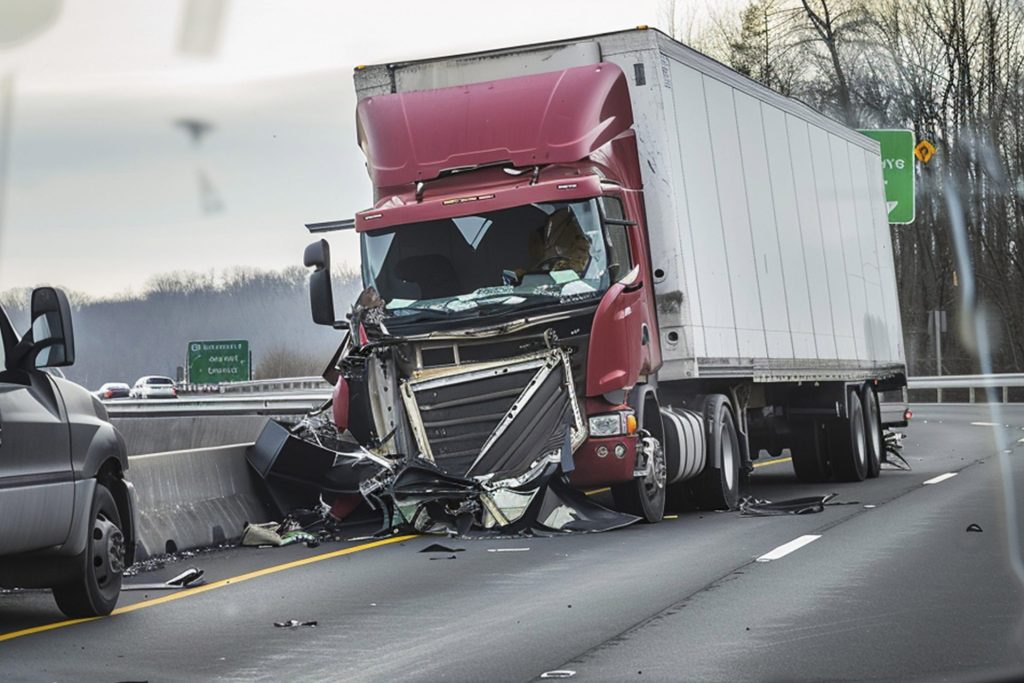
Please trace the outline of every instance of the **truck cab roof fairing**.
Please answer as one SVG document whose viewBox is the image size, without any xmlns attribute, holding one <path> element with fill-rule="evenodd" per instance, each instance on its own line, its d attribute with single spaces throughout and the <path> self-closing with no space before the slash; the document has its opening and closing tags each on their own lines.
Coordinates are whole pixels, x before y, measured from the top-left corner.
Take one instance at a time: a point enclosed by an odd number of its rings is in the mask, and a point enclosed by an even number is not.
<svg viewBox="0 0 1024 683">
<path fill-rule="evenodd" d="M 626 77 L 614 63 L 598 64 L 503 80 L 433 90 L 393 94 L 364 98 L 357 105 L 357 132 L 359 144 L 366 155 L 370 177 L 376 188 L 393 187 L 436 178 L 445 170 L 508 162 L 515 166 L 576 162 L 583 158 L 632 126 L 633 118 Z"/>
</svg>

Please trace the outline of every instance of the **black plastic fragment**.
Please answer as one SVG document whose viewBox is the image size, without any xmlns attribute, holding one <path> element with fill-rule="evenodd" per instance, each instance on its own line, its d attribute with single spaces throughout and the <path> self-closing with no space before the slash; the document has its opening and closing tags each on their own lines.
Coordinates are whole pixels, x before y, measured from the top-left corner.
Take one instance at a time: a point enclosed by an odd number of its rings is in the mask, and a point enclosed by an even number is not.
<svg viewBox="0 0 1024 683">
<path fill-rule="evenodd" d="M 464 548 L 452 548 L 436 543 L 434 543 L 425 547 L 418 552 L 423 553 L 449 553 L 461 552 L 465 550 Z"/>
<path fill-rule="evenodd" d="M 825 505 L 838 494 L 831 493 L 823 496 L 804 497 L 775 502 L 768 500 L 746 497 L 741 500 L 739 508 L 742 515 L 755 516 L 771 516 L 792 514 L 797 515 L 823 512 Z"/>
<path fill-rule="evenodd" d="M 316 627 L 319 623 L 315 620 L 311 621 L 300 621 L 293 619 L 281 622 L 274 622 L 274 626 L 280 628 L 312 627 Z"/>
<path fill-rule="evenodd" d="M 983 532 L 983 529 L 976 523 L 970 523 L 966 528 L 966 532 Z"/>
</svg>

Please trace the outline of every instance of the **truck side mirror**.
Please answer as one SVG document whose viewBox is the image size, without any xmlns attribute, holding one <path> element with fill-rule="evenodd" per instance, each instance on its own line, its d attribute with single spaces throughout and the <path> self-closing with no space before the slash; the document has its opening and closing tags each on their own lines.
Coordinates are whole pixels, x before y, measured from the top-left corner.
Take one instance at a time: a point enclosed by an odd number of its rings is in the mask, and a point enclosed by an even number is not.
<svg viewBox="0 0 1024 683">
<path fill-rule="evenodd" d="M 326 240 L 321 239 L 308 245 L 305 250 L 303 260 L 305 267 L 313 267 L 314 271 L 310 274 L 309 287 L 310 301 L 312 317 L 315 324 L 343 328 L 347 327 L 347 321 L 339 321 L 335 319 L 333 295 L 330 271 L 330 248 Z"/>
<path fill-rule="evenodd" d="M 70 306 L 66 296 L 62 290 L 51 287 L 43 287 L 33 290 L 31 297 L 31 328 L 14 349 L 12 355 L 19 365 L 37 368 L 71 366 L 75 360 L 75 347 Z"/>
</svg>

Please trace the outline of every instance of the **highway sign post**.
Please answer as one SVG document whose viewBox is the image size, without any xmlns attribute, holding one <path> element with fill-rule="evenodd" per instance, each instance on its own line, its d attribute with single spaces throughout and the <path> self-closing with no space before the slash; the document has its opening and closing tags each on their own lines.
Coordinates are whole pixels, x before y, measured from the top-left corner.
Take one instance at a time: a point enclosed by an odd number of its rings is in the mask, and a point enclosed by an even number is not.
<svg viewBox="0 0 1024 683">
<path fill-rule="evenodd" d="M 881 154 L 889 223 L 895 224 L 908 224 L 914 221 L 916 209 L 915 202 L 915 175 L 914 171 L 915 139 L 913 131 L 901 129 L 875 129 L 873 130 L 860 130 L 861 133 L 878 141 L 881 146 Z"/>
<path fill-rule="evenodd" d="M 193 384 L 214 384 L 233 381 L 246 381 L 251 379 L 250 349 L 248 340 L 222 340 L 220 341 L 189 341 L 188 346 L 187 364 L 188 372 L 188 381 Z"/>
</svg>

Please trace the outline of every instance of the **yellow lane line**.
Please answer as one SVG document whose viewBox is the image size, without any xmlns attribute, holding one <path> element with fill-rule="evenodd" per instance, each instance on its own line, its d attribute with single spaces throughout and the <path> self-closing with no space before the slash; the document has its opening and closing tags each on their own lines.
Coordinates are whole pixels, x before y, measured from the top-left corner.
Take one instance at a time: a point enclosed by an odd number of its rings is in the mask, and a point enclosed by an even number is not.
<svg viewBox="0 0 1024 683">
<path fill-rule="evenodd" d="M 775 458 L 771 460 L 763 462 L 754 463 L 753 466 L 755 468 L 759 468 L 781 463 L 791 462 L 792 458 L 790 457 L 783 458 Z"/>
<path fill-rule="evenodd" d="M 594 489 L 596 490 L 585 491 L 585 495 L 590 496 L 595 495 L 609 491 L 611 487 L 603 487 L 605 488 Z"/>
<path fill-rule="evenodd" d="M 326 560 L 374 548 L 415 538 L 415 535 L 402 535 L 358 545 L 265 568 L 189 589 L 184 589 L 160 597 L 142 601 L 115 609 L 111 616 L 127 613 L 188 597 L 227 586 Z M 0 642 L 20 637 L 64 627 L 96 620 L 102 617 L 72 619 L 43 625 L 12 632 L 0 634 Z"/>
</svg>

